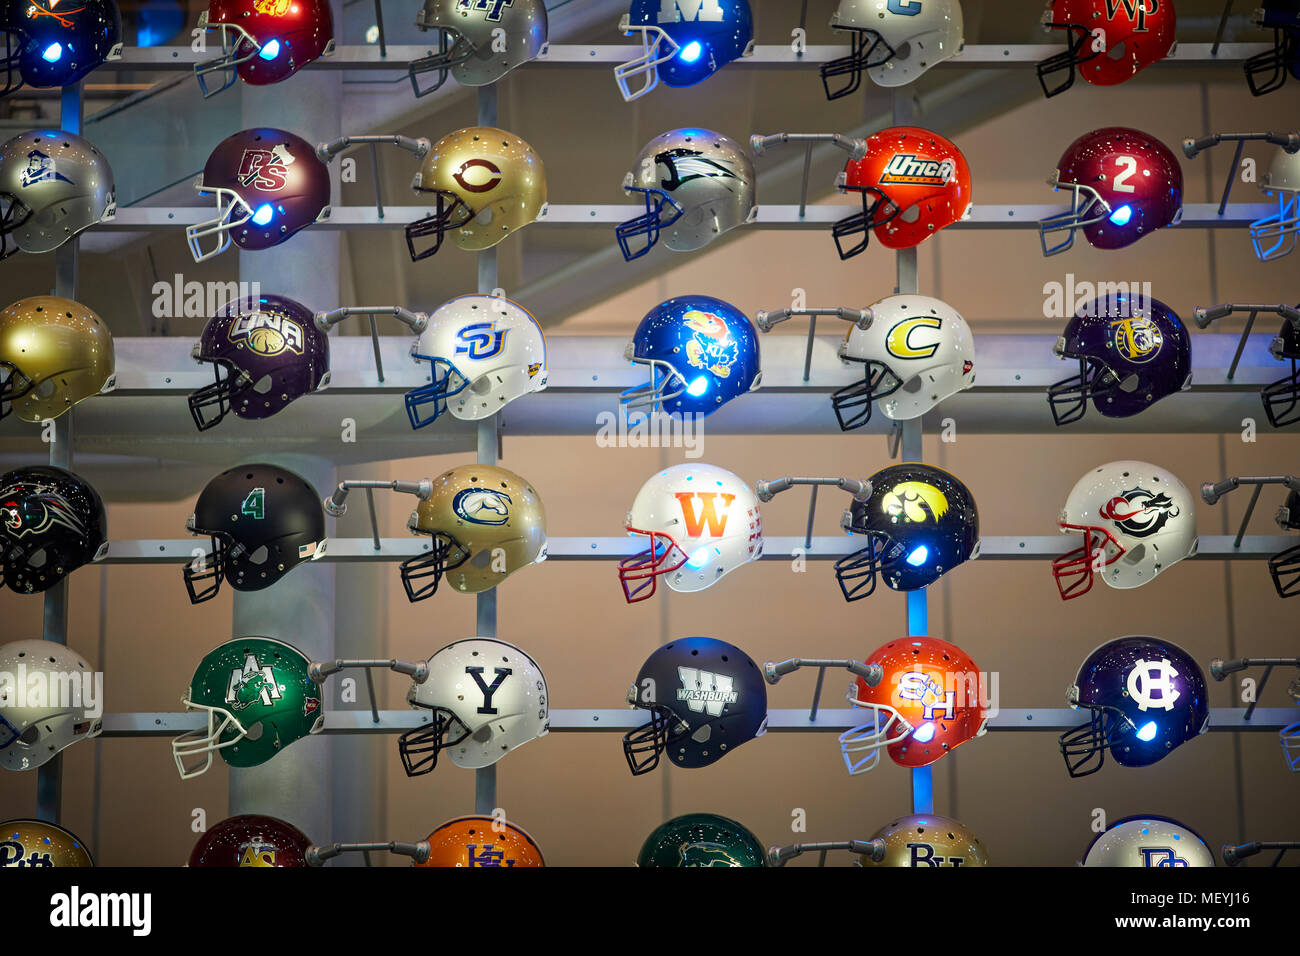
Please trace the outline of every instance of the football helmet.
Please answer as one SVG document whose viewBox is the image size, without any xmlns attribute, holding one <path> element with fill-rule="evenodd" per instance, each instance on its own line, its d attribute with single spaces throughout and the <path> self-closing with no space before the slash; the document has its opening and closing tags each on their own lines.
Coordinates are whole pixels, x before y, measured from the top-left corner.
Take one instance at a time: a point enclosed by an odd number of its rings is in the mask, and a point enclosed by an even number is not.
<svg viewBox="0 0 1300 956">
<path fill-rule="evenodd" d="M 1213 855 L 1203 840 L 1195 831 L 1169 818 L 1148 815 L 1126 817 L 1116 822 L 1093 838 L 1086 851 L 1081 865 L 1087 867 L 1148 867 L 1171 868 L 1215 866 Z"/>
<path fill-rule="evenodd" d="M 842 261 L 853 257 L 867 249 L 872 233 L 885 248 L 901 249 L 914 247 L 939 230 L 970 216 L 972 189 L 971 174 L 964 155 L 948 138 L 918 127 L 899 126 L 882 130 L 868 137 L 866 155 L 860 160 L 850 159 L 835 183 L 840 192 L 861 194 L 862 211 L 835 222 L 831 232 Z M 861 240 L 846 249 L 844 239 L 861 234 Z"/>
<path fill-rule="evenodd" d="M 1300 773 L 1300 720 L 1289 724 L 1280 730 L 1279 735 L 1281 747 L 1288 770 L 1294 773 Z"/>
<path fill-rule="evenodd" d="M 106 61 L 120 59 L 122 48 L 120 12 L 114 0 L 78 0 L 77 4 L 57 7 L 59 0 L 10 0 L 0 5 L 0 37 L 4 38 L 0 51 L 0 68 L 3 72 L 0 97 L 24 86 L 42 88 L 71 86 Z"/>
<path fill-rule="evenodd" d="M 689 813 L 674 818 L 656 827 L 646 839 L 637 857 L 637 867 L 766 867 L 768 863 L 766 851 L 753 832 L 736 821 L 712 813 Z"/>
<path fill-rule="evenodd" d="M 214 825 L 201 836 L 194 846 L 187 865 L 194 867 L 307 867 L 306 853 L 312 842 L 303 832 L 288 822 L 266 815 L 246 814 L 228 818 Z"/>
<path fill-rule="evenodd" d="M 431 850 L 427 862 L 411 864 L 420 867 L 541 867 L 545 865 L 541 850 L 531 836 L 517 825 L 490 816 L 470 815 L 456 818 L 441 825 L 426 838 Z"/>
<path fill-rule="evenodd" d="M 547 186 L 543 162 L 524 139 L 501 129 L 477 126 L 457 130 L 439 139 L 428 152 L 412 182 L 412 188 L 418 195 L 434 197 L 435 212 L 404 227 L 411 261 L 419 261 L 437 253 L 447 235 L 460 250 L 480 251 L 493 247 L 514 232 L 544 215 L 547 198 Z M 417 252 L 416 240 L 431 238 L 431 244 Z"/>
<path fill-rule="evenodd" d="M 862 71 L 866 71 L 875 84 L 884 87 L 898 87 L 911 83 L 930 68 L 959 54 L 963 46 L 963 16 L 959 0 L 928 0 L 924 2 L 909 0 L 841 0 L 830 21 L 831 30 L 850 33 L 851 54 L 822 64 L 820 72 L 828 100 L 834 100 L 855 92 L 860 88 Z M 847 83 L 832 92 L 830 78 L 848 76 Z"/>
<path fill-rule="evenodd" d="M 86 398 L 111 391 L 116 384 L 113 339 L 105 323 L 94 311 L 70 299 L 53 296 L 35 296 L 17 301 L 0 312 L 0 420 L 15 410 L 20 420 L 38 422 L 56 418 Z"/>
<path fill-rule="evenodd" d="M 62 130 L 38 129 L 17 135 L 0 146 L 0 260 L 20 251 L 35 254 L 50 252 L 90 227 L 113 219 L 116 214 L 114 178 L 108 161 L 90 141 Z"/>
<path fill-rule="evenodd" d="M 1046 31 L 1064 31 L 1068 49 L 1038 62 L 1037 72 L 1044 94 L 1050 98 L 1072 87 L 1077 70 L 1088 83 L 1098 86 L 1109 86 L 1121 83 L 1168 55 L 1175 41 L 1176 17 L 1173 0 L 1049 0 L 1042 21 Z M 1056 86 L 1048 87 L 1048 76 L 1064 71 L 1066 75 Z"/>
<path fill-rule="evenodd" d="M 645 535 L 646 549 L 620 561 L 618 573 L 628 604 L 644 600 L 655 594 L 658 576 L 666 575 L 666 582 L 673 591 L 692 592 L 705 589 L 739 566 L 759 558 L 763 549 L 762 525 L 757 498 L 750 486 L 730 471 L 704 463 L 687 463 L 664 468 L 644 483 L 627 515 L 625 529 L 630 536 Z"/>
<path fill-rule="evenodd" d="M 1129 636 L 1106 642 L 1091 652 L 1081 665 L 1073 684 L 1067 690 L 1066 699 L 1071 708 L 1089 710 L 1088 721 L 1060 735 L 1060 749 L 1071 777 L 1082 777 L 1102 769 L 1107 751 L 1121 766 L 1142 767 L 1157 762 L 1178 746 L 1205 732 L 1210 723 L 1205 678 L 1195 660 L 1180 646 L 1154 637 Z"/>
<path fill-rule="evenodd" d="M 211 553 L 186 564 L 182 571 L 191 602 L 197 604 L 217 596 L 223 579 L 238 591 L 258 591 L 271 586 L 300 563 L 320 558 L 326 551 L 324 521 L 319 498 L 309 482 L 292 472 L 274 465 L 250 464 L 228 469 L 210 480 L 199 496 L 186 525 L 191 534 L 211 537 Z"/>
<path fill-rule="evenodd" d="M 102 716 L 91 712 L 97 708 L 102 715 L 102 701 L 86 701 L 82 695 L 81 678 L 73 675 L 91 675 L 94 671 L 81 655 L 63 645 L 43 640 L 23 640 L 0 645 L 0 673 L 7 673 L 13 682 L 6 691 L 0 689 L 0 767 L 13 771 L 31 770 L 43 765 L 74 742 L 98 736 L 102 729 Z M 34 675 L 39 675 L 49 692 L 42 692 L 37 700 L 29 700 L 25 690 Z"/>
<path fill-rule="evenodd" d="M 760 387 L 762 375 L 758 340 L 753 325 L 745 314 L 727 302 L 705 295 L 685 295 L 666 300 L 646 313 L 624 350 L 624 358 L 649 370 L 649 383 L 623 391 L 619 402 L 629 410 L 641 408 L 669 413 L 708 415 L 729 401 Z"/>
<path fill-rule="evenodd" d="M 81 566 L 102 559 L 108 552 L 105 509 L 99 495 L 89 483 L 71 472 L 52 466 L 30 466 L 0 475 L 0 570 L 5 584 L 16 593 L 27 594 L 43 592 Z"/>
<path fill-rule="evenodd" d="M 839 738 L 841 753 L 850 776 L 874 770 L 883 748 L 897 765 L 912 768 L 930 765 L 966 741 L 984 734 L 987 718 L 982 677 L 972 657 L 955 645 L 936 638 L 918 636 L 891 641 L 876 649 L 865 663 L 882 667 L 884 676 L 880 683 L 870 687 L 862 677 L 856 677 L 845 696 L 851 705 L 870 711 L 870 720 L 843 733 Z"/>
<path fill-rule="evenodd" d="M 29 819 L 16 819 L 0 823 L 0 867 L 93 867 L 94 863 L 90 853 L 74 834 L 54 824 Z"/>
<path fill-rule="evenodd" d="M 312 61 L 332 53 L 334 49 L 334 28 L 329 0 L 208 0 L 208 7 L 199 15 L 199 29 L 220 32 L 221 54 L 195 65 L 194 72 L 203 97 L 207 98 L 230 88 L 240 78 L 252 85 L 267 85 L 284 80 Z M 207 77 L 214 72 L 222 73 L 220 86 L 209 87 Z"/>
<path fill-rule="evenodd" d="M 1273 49 L 1248 58 L 1243 65 L 1252 95 L 1262 96 L 1280 89 L 1290 75 L 1300 80 L 1300 0 L 1261 0 L 1251 19 L 1256 26 L 1273 31 Z"/>
<path fill-rule="evenodd" d="M 1083 419 L 1090 398 L 1098 413 L 1115 419 L 1134 416 L 1165 397 L 1190 387 L 1192 374 L 1190 336 L 1179 316 L 1169 307 L 1154 298 L 1123 294 L 1101 297 L 1084 307 L 1071 319 L 1053 349 L 1058 358 L 1078 361 L 1079 373 L 1050 385 L 1046 396 L 1057 427 Z"/>
<path fill-rule="evenodd" d="M 978 837 L 968 828 L 954 819 L 931 814 L 901 817 L 881 828 L 872 839 L 872 853 L 859 855 L 857 866 L 914 867 L 990 866 L 987 853 Z"/>
<path fill-rule="evenodd" d="M 446 750 L 453 764 L 464 769 L 477 769 L 493 765 L 511 751 L 549 732 L 549 699 L 545 677 L 539 665 L 524 651 L 501 640 L 479 637 L 455 641 L 429 657 L 427 680 L 412 683 L 406 698 L 411 707 L 430 711 L 430 723 L 404 732 L 398 739 L 399 751 L 407 776 L 421 776 L 435 770 L 440 752 Z"/>
<path fill-rule="evenodd" d="M 870 491 L 864 500 L 854 500 L 842 516 L 841 525 L 847 532 L 867 536 L 867 546 L 836 561 L 834 571 L 846 601 L 861 600 L 874 592 L 878 575 L 893 590 L 911 591 L 926 587 L 960 564 L 978 557 L 980 543 L 978 513 L 973 495 L 957 477 L 941 469 L 921 463 L 906 463 L 885 467 L 869 478 Z"/>
<path fill-rule="evenodd" d="M 192 417 L 199 431 L 214 427 L 230 412 L 243 419 L 259 420 L 271 417 L 299 397 L 328 387 L 330 375 L 328 336 L 315 325 L 313 313 L 298 302 L 283 296 L 265 295 L 257 298 L 247 297 L 227 304 L 217 315 L 209 319 L 191 354 L 196 362 L 212 364 L 215 382 L 191 393 L 188 400 Z"/>
<path fill-rule="evenodd" d="M 1047 182 L 1054 190 L 1067 189 L 1072 195 L 1070 210 L 1047 217 L 1038 224 L 1044 256 L 1054 256 L 1072 247 L 1076 231 L 1081 231 L 1092 247 L 1109 250 L 1123 248 L 1158 229 L 1175 223 L 1181 218 L 1183 185 L 1182 170 L 1175 156 L 1163 143 L 1143 132 L 1123 127 L 1107 127 L 1082 135 L 1067 148 Z M 1055 245 L 1049 245 L 1049 235 L 1065 230 L 1067 236 Z"/>
<path fill-rule="evenodd" d="M 730 643 L 707 637 L 680 638 L 658 648 L 643 664 L 626 697 L 630 705 L 647 711 L 649 719 L 644 725 L 623 735 L 623 750 L 633 776 L 654 770 L 665 752 L 673 765 L 688 768 L 706 767 L 748 741 L 767 732 L 767 690 L 761 670 L 749 656 Z"/>
<path fill-rule="evenodd" d="M 509 470 L 491 465 L 460 465 L 433 479 L 431 496 L 422 500 L 407 520 L 411 533 L 430 536 L 430 552 L 407 559 L 400 566 L 401 579 L 409 600 L 414 603 L 432 596 L 445 576 L 460 593 L 478 593 L 495 587 L 516 571 L 547 559 L 546 516 L 541 498 L 527 480 Z"/>
<path fill-rule="evenodd" d="M 230 640 L 207 654 L 198 665 L 182 703 L 185 710 L 206 713 L 206 727 L 177 736 L 172 743 L 173 757 L 182 780 L 198 776 L 209 770 L 216 752 L 233 768 L 262 765 L 291 744 L 321 730 L 323 724 L 322 693 L 308 673 L 310 661 L 292 644 L 264 637 L 247 637 Z"/>
<path fill-rule="evenodd" d="M 1086 473 L 1073 487 L 1058 518 L 1060 534 L 1082 533 L 1083 545 L 1053 560 L 1052 573 L 1063 600 L 1080 597 L 1091 589 L 1095 574 L 1115 589 L 1132 589 L 1145 584 L 1183 559 L 1195 555 L 1198 545 L 1194 501 L 1184 484 L 1167 470 L 1145 462 L 1126 460 L 1104 464 Z"/>
<path fill-rule="evenodd" d="M 547 385 L 546 346 L 543 330 L 530 313 L 511 299 L 490 295 L 476 294 L 457 297 L 443 304 L 429 316 L 426 328 L 411 345 L 412 360 L 418 368 L 428 362 L 429 384 L 407 391 L 404 401 L 412 428 L 419 429 L 432 423 L 449 410 L 456 419 L 475 421 L 491 416 L 521 396 L 543 390 Z"/>
<path fill-rule="evenodd" d="M 1286 598 L 1300 595 L 1300 543 L 1271 556 L 1268 563 L 1269 571 L 1279 597 Z M 1276 523 L 1282 531 L 1300 531 L 1300 492 L 1291 490 L 1276 515 Z"/>
<path fill-rule="evenodd" d="M 186 226 L 186 238 L 195 263 L 215 257 L 228 249 L 232 242 L 242 250 L 261 250 L 281 244 L 306 226 L 326 220 L 330 213 L 330 180 L 327 168 L 307 141 L 292 133 L 272 128 L 257 128 L 240 131 L 225 139 L 213 150 L 194 187 L 200 196 L 213 195 L 217 214 L 213 219 Z"/>
<path fill-rule="evenodd" d="M 629 11 L 619 22 L 619 31 L 626 36 L 638 36 L 641 42 L 642 55 L 616 67 L 614 71 L 616 82 L 625 101 L 632 101 L 651 92 L 661 80 L 669 87 L 687 87 L 703 81 L 732 61 L 752 55 L 754 45 L 752 12 L 747 0 L 632 0 Z M 642 76 L 640 88 L 632 91 L 629 81 Z"/>
<path fill-rule="evenodd" d="M 1284 318 L 1279 334 L 1271 341 L 1269 352 L 1272 356 L 1280 361 L 1290 363 L 1290 373 L 1277 381 L 1261 388 L 1261 397 L 1266 415 L 1271 425 L 1277 429 L 1300 421 L 1300 327 Z"/>
<path fill-rule="evenodd" d="M 423 31 L 439 30 L 439 49 L 411 62 L 408 70 L 417 98 L 432 93 L 444 85 L 449 73 L 463 86 L 477 87 L 495 83 L 516 67 L 538 56 L 547 44 L 548 22 L 544 0 L 425 0 L 415 20 L 416 27 Z M 421 89 L 416 79 L 417 75 L 436 71 L 440 75 L 433 85 Z"/>
<path fill-rule="evenodd" d="M 870 306 L 874 318 L 866 330 L 852 324 L 837 352 L 843 364 L 861 366 L 863 380 L 834 391 L 830 399 L 841 429 L 847 431 L 866 425 L 871 419 L 873 403 L 878 402 L 884 415 L 895 420 L 910 420 L 922 416 L 946 398 L 972 386 L 975 380 L 974 341 L 969 325 L 957 311 L 943 301 L 926 295 L 892 295 Z"/>
<path fill-rule="evenodd" d="M 732 139 L 708 130 L 694 128 L 673 130 L 657 136 L 641 150 L 632 172 L 628 172 L 622 185 L 626 195 L 644 200 L 645 213 L 622 223 L 615 230 L 624 259 L 629 262 L 649 252 L 662 236 L 667 249 L 680 252 L 694 252 L 730 230 L 751 221 L 757 215 L 755 171 L 747 153 Z M 633 250 L 631 241 L 644 236 L 644 244 Z"/>
<path fill-rule="evenodd" d="M 1300 230 L 1300 151 L 1291 154 L 1278 147 L 1267 170 L 1258 184 L 1266 198 L 1276 201 L 1278 212 L 1252 222 L 1249 231 L 1253 247 L 1258 258 L 1263 261 L 1271 261 L 1290 254 L 1295 248 Z"/>
</svg>

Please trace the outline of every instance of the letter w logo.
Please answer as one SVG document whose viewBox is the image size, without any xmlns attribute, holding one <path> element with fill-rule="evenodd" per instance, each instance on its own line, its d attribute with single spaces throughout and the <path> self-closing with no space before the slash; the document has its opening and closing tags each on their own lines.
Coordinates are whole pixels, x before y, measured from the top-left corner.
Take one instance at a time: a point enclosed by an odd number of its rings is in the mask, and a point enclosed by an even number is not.
<svg viewBox="0 0 1300 956">
<path fill-rule="evenodd" d="M 1155 14 L 1159 8 L 1159 0 L 1107 0 L 1107 14 L 1109 19 L 1114 20 L 1122 6 L 1128 20 L 1134 23 L 1134 32 L 1149 32 L 1145 21 L 1148 13 Z"/>
<path fill-rule="evenodd" d="M 688 537 L 702 537 L 706 524 L 710 537 L 720 537 L 724 534 L 730 506 L 735 498 L 735 494 L 717 493 L 678 492 L 675 495 L 680 504 Z M 723 506 L 722 515 L 718 514 L 716 503 L 717 498 L 722 498 Z M 693 504 L 694 499 L 699 499 L 698 511 Z"/>
<path fill-rule="evenodd" d="M 733 678 L 728 675 L 721 675 L 688 667 L 679 667 L 679 677 L 684 687 L 679 694 L 679 699 L 685 699 L 690 710 L 696 713 L 707 712 L 709 716 L 716 717 L 720 716 L 726 703 L 735 700 L 733 689 Z"/>
</svg>

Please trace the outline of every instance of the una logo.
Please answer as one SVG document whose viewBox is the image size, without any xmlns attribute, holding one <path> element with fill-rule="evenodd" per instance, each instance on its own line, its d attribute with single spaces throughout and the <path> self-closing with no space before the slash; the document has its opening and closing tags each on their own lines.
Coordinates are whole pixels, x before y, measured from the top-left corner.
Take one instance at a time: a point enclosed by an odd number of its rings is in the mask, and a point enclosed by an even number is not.
<svg viewBox="0 0 1300 956">
<path fill-rule="evenodd" d="M 1174 868 L 1190 866 L 1189 860 L 1176 855 L 1175 849 L 1164 847 L 1140 847 L 1143 867 L 1170 867 Z"/>
<path fill-rule="evenodd" d="M 716 492 L 676 492 L 675 496 L 681 508 L 688 537 L 695 538 L 704 536 L 706 527 L 709 537 L 721 537 L 725 532 L 730 506 L 735 499 L 735 494 Z M 721 515 L 717 504 L 719 497 L 722 501 Z"/>
<path fill-rule="evenodd" d="M 296 161 L 285 144 L 278 144 L 269 149 L 247 149 L 243 152 L 236 178 L 238 183 L 245 187 L 252 187 L 263 192 L 277 192 L 283 189 L 287 184 L 289 169 Z"/>
<path fill-rule="evenodd" d="M 509 329 L 498 329 L 493 321 L 468 324 L 457 332 L 455 354 L 463 354 L 474 360 L 485 360 L 501 353 Z"/>
<path fill-rule="evenodd" d="M 734 171 L 726 165 L 705 157 L 701 151 L 682 147 L 658 153 L 655 158 L 657 164 L 665 167 L 667 174 L 660 182 L 665 190 L 674 191 L 686 183 L 701 179 L 726 179 L 739 180 Z"/>
<path fill-rule="evenodd" d="M 230 342 L 243 343 L 254 353 L 264 356 L 276 356 L 287 351 L 296 354 L 303 354 L 305 335 L 301 325 L 283 313 L 261 311 L 238 315 L 230 325 L 227 334 Z"/>
<path fill-rule="evenodd" d="M 1161 531 L 1170 519 L 1181 513 L 1168 494 L 1162 492 L 1157 494 L 1141 488 L 1135 488 L 1112 498 L 1098 510 L 1101 517 L 1111 520 L 1124 532 L 1134 537 L 1148 537 Z"/>
<path fill-rule="evenodd" d="M 738 867 L 743 864 L 733 856 L 726 845 L 717 842 L 701 841 L 682 845 L 679 850 L 680 860 L 679 865 L 683 867 Z"/>
<path fill-rule="evenodd" d="M 1181 695 L 1175 683 L 1178 673 L 1167 658 L 1157 662 L 1138 659 L 1127 676 L 1126 685 L 1129 696 L 1138 706 L 1141 711 L 1156 709 L 1171 710 Z"/>
<path fill-rule="evenodd" d="M 271 666 L 259 666 L 255 655 L 250 653 L 246 657 L 243 667 L 233 669 L 226 693 L 225 701 L 235 711 L 241 711 L 259 702 L 268 708 L 273 702 L 281 699 L 282 688 L 277 684 Z"/>
<path fill-rule="evenodd" d="M 949 505 L 945 495 L 938 489 L 927 483 L 919 481 L 908 481 L 897 484 L 882 498 L 882 509 L 887 516 L 897 521 L 924 523 L 930 519 L 936 522 L 948 512 Z"/>
<path fill-rule="evenodd" d="M 462 189 L 472 193 L 483 193 L 491 191 L 501 182 L 502 176 L 500 168 L 491 161 L 481 158 L 474 158 L 464 162 L 452 174 L 453 178 Z M 470 173 L 474 174 L 472 182 Z"/>
<path fill-rule="evenodd" d="M 914 154 L 900 154 L 896 153 L 891 158 L 882 172 L 878 181 L 883 184 L 927 185 L 944 186 L 955 177 L 955 164 L 951 159 L 937 160 L 923 159 Z"/>
<path fill-rule="evenodd" d="M 497 490 L 474 487 L 458 492 L 453 500 L 453 510 L 458 517 L 473 524 L 497 526 L 506 524 L 509 520 L 512 501 L 509 495 Z"/>
<path fill-rule="evenodd" d="M 515 0 L 458 0 L 457 11 L 462 13 L 471 12 L 485 13 L 484 19 L 490 22 L 501 22 L 503 8 L 512 7 Z"/>
<path fill-rule="evenodd" d="M 931 341 L 913 341 L 913 334 L 922 329 L 932 329 L 937 331 L 942 329 L 942 320 L 932 316 L 906 318 L 891 328 L 886 337 L 886 347 L 888 352 L 895 357 L 905 359 L 918 359 L 932 357 L 937 351 L 940 344 L 938 336 L 927 336 Z"/>
<path fill-rule="evenodd" d="M 263 15 L 279 17 L 288 13 L 292 4 L 292 0 L 254 0 L 254 8 L 256 12 Z"/>
<path fill-rule="evenodd" d="M 495 678 L 490 686 L 483 680 L 484 666 L 467 666 L 464 671 L 470 675 L 477 685 L 483 695 L 483 704 L 477 708 L 477 713 L 485 715 L 495 715 L 500 712 L 493 706 L 492 699 L 501 686 L 505 679 L 513 673 L 512 668 L 498 667 L 494 670 Z"/>
<path fill-rule="evenodd" d="M 276 867 L 277 850 L 274 845 L 261 842 L 251 842 L 243 846 L 238 867 Z"/>
<path fill-rule="evenodd" d="M 0 518 L 6 535 L 15 539 L 42 533 L 53 527 L 64 527 L 83 537 L 86 533 L 86 528 L 65 497 L 54 490 L 51 485 L 40 483 L 33 484 L 15 483 L 0 490 Z"/>
<path fill-rule="evenodd" d="M 63 182 L 71 184 L 71 180 L 56 170 L 54 160 L 49 156 L 38 149 L 34 149 L 27 154 L 28 164 L 21 174 L 21 183 L 24 188 L 40 183 L 51 182 Z"/>
<path fill-rule="evenodd" d="M 682 324 L 692 335 L 686 342 L 686 353 L 688 362 L 693 368 L 705 369 L 720 378 L 728 378 L 739 357 L 739 346 L 732 337 L 724 319 L 716 314 L 692 309 L 683 314 Z"/>
<path fill-rule="evenodd" d="M 913 701 L 920 704 L 924 718 L 928 720 L 933 719 L 940 710 L 950 719 L 956 717 L 955 692 L 950 690 L 945 692 L 941 684 L 933 676 L 920 672 L 906 672 L 899 676 L 899 697 L 904 700 Z"/>
<path fill-rule="evenodd" d="M 687 21 L 721 22 L 724 18 L 724 12 L 719 0 L 661 0 L 658 16 L 658 23 L 669 23 Z"/>
<path fill-rule="evenodd" d="M 733 678 L 729 675 L 716 674 L 691 667 L 679 666 L 678 671 L 683 687 L 677 691 L 677 700 L 686 702 L 691 711 L 697 713 L 707 712 L 712 717 L 720 716 L 725 705 L 737 703 L 738 693 L 733 688 Z"/>
<path fill-rule="evenodd" d="M 1111 321 L 1110 326 L 1111 340 L 1117 354 L 1134 363 L 1143 364 L 1155 358 L 1159 353 L 1163 344 L 1163 334 L 1154 321 L 1146 317 L 1133 317 Z"/>
<path fill-rule="evenodd" d="M 1149 14 L 1156 14 L 1159 10 L 1159 0 L 1107 0 L 1107 17 L 1113 21 L 1122 10 L 1127 19 L 1133 23 L 1133 33 L 1148 32 L 1146 19 Z"/>
</svg>

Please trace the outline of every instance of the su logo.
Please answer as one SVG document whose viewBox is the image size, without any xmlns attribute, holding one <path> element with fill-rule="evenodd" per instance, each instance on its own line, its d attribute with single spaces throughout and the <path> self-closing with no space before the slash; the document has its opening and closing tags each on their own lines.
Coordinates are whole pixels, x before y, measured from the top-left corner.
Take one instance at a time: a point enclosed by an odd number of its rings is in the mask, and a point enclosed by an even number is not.
<svg viewBox="0 0 1300 956">
<path fill-rule="evenodd" d="M 688 537 L 695 538 L 704 536 L 706 527 L 708 536 L 713 537 L 720 537 L 725 533 L 730 507 L 736 496 L 734 494 L 717 492 L 676 492 L 675 496 L 681 509 Z M 717 499 L 721 499 L 722 507 L 720 512 Z"/>
</svg>

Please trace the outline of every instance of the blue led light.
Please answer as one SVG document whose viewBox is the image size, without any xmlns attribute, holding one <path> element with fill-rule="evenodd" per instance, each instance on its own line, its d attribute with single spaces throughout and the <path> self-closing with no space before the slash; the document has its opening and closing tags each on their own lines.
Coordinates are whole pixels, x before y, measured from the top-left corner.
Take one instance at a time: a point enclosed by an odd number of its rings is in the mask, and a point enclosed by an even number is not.
<svg viewBox="0 0 1300 956">
<path fill-rule="evenodd" d="M 42 56 L 45 61 L 52 63 L 57 62 L 63 56 L 63 48 L 60 43 L 56 42 L 49 45 L 44 51 Z"/>
<path fill-rule="evenodd" d="M 280 54 L 280 42 L 276 39 L 272 39 L 263 46 L 258 55 L 260 59 L 269 60 L 273 60 Z"/>
<path fill-rule="evenodd" d="M 1158 729 L 1157 724 L 1153 721 L 1149 721 L 1138 729 L 1136 736 L 1144 742 L 1149 742 L 1156 737 Z"/>
<path fill-rule="evenodd" d="M 693 41 L 681 49 L 678 57 L 685 62 L 690 63 L 696 62 L 702 54 L 702 45 L 697 41 Z"/>
<path fill-rule="evenodd" d="M 687 394 L 693 397 L 698 397 L 706 393 L 709 388 L 709 380 L 704 376 L 700 376 L 691 382 L 687 389 Z"/>
<path fill-rule="evenodd" d="M 1128 205 L 1124 205 L 1114 211 L 1109 218 L 1111 223 L 1120 226 L 1127 225 L 1131 219 L 1132 215 L 1132 208 Z"/>
<path fill-rule="evenodd" d="M 925 545 L 921 545 L 916 548 L 907 556 L 906 560 L 908 564 L 914 567 L 918 567 L 924 564 L 928 559 L 928 549 Z"/>
<path fill-rule="evenodd" d="M 928 721 L 919 726 L 913 734 L 913 739 L 921 743 L 926 743 L 933 739 L 935 732 L 935 726 L 933 722 Z"/>
<path fill-rule="evenodd" d="M 253 223 L 258 226 L 265 226 L 274 218 L 275 212 L 274 207 L 269 203 L 265 203 L 257 209 L 252 218 Z"/>
<path fill-rule="evenodd" d="M 687 565 L 693 569 L 699 569 L 708 563 L 712 556 L 711 552 L 717 550 L 712 546 L 705 546 L 696 550 L 687 561 Z"/>
</svg>

